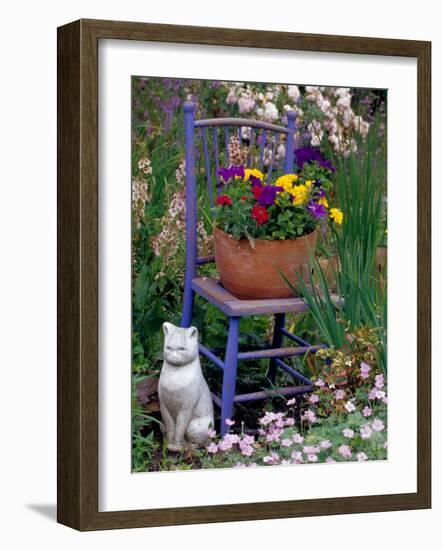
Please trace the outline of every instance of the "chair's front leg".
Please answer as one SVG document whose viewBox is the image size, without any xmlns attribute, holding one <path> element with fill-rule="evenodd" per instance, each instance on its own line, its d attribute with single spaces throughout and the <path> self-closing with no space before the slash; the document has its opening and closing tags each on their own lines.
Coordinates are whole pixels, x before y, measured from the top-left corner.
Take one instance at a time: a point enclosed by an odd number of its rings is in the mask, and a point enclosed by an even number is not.
<svg viewBox="0 0 442 550">
<path fill-rule="evenodd" d="M 277 348 L 281 347 L 283 337 L 282 330 L 285 325 L 285 313 L 280 313 L 275 315 L 274 326 L 274 330 L 271 348 Z M 276 380 L 277 363 L 276 363 L 275 359 L 270 359 L 269 366 L 266 376 L 270 384 L 274 385 Z"/>
<path fill-rule="evenodd" d="M 225 356 L 224 363 L 223 383 L 222 392 L 221 423 L 220 432 L 223 437 L 228 430 L 226 423 L 226 419 L 231 419 L 233 412 L 233 406 L 235 393 L 238 357 L 238 345 L 239 317 L 231 317 L 229 320 L 229 330 Z"/>
<path fill-rule="evenodd" d="M 191 282 L 186 281 L 185 284 L 183 300 L 183 307 L 182 314 L 181 327 L 189 328 L 192 322 L 193 312 L 194 296 L 194 292 L 191 287 Z"/>
</svg>

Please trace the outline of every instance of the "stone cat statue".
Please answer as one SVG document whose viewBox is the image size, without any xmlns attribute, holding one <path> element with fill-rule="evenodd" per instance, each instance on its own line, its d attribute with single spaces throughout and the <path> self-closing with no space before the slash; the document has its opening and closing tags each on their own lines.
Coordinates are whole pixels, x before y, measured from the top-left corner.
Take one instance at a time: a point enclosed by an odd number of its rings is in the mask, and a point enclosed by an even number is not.
<svg viewBox="0 0 442 550">
<path fill-rule="evenodd" d="M 181 451 L 185 445 L 196 446 L 204 446 L 208 441 L 208 429 L 214 426 L 214 416 L 212 399 L 207 383 L 203 376 L 200 364 L 198 348 L 198 332 L 195 327 L 185 328 L 179 328 L 166 321 L 163 325 L 164 337 L 164 361 L 160 375 L 158 389 L 162 419 L 162 430 L 170 451 Z"/>
</svg>

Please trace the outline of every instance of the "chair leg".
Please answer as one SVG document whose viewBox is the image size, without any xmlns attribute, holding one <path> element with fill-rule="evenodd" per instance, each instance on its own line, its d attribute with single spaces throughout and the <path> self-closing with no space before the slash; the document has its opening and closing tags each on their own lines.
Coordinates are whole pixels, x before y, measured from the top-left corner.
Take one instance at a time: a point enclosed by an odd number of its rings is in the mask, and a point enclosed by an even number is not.
<svg viewBox="0 0 442 550">
<path fill-rule="evenodd" d="M 274 330 L 271 348 L 277 348 L 281 347 L 282 341 L 283 336 L 281 331 L 285 325 L 285 313 L 280 313 L 275 315 L 274 326 Z M 274 358 L 269 360 L 269 366 L 266 377 L 270 384 L 274 385 L 276 380 L 277 364 Z"/>
<path fill-rule="evenodd" d="M 231 419 L 233 412 L 233 406 L 235 393 L 238 357 L 238 344 L 239 322 L 239 318 L 232 316 L 229 320 L 229 330 L 225 356 L 224 363 L 223 383 L 222 392 L 221 421 L 220 433 L 223 437 L 228 430 L 228 427 L 225 423 L 226 419 Z"/>
<path fill-rule="evenodd" d="M 193 314 L 194 292 L 190 286 L 186 284 L 184 290 L 182 315 L 181 326 L 187 328 L 191 326 Z"/>
</svg>

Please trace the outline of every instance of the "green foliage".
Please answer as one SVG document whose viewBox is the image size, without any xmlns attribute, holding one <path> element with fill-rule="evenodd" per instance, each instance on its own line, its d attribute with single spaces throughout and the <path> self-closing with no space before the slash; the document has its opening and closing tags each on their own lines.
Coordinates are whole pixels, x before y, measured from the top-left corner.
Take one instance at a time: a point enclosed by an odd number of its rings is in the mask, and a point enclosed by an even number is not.
<svg viewBox="0 0 442 550">
<path fill-rule="evenodd" d="M 347 159 L 342 156 L 337 159 L 336 190 L 340 206 L 344 215 L 344 220 L 341 228 L 333 228 L 330 238 L 331 248 L 335 250 L 338 260 L 338 267 L 334 274 L 334 283 L 335 295 L 330 290 L 330 281 L 317 258 L 312 258 L 313 271 L 306 282 L 300 277 L 295 281 L 287 281 L 290 286 L 301 292 L 308 304 L 326 342 L 338 348 L 344 345 L 344 331 L 347 326 L 355 329 L 365 326 L 377 328 L 379 335 L 378 356 L 382 370 L 386 371 L 387 290 L 385 268 L 378 265 L 377 252 L 382 243 L 386 229 L 385 224 L 386 163 L 384 152 L 378 150 L 377 129 L 374 125 L 370 130 L 367 141 L 360 143 L 358 153 L 351 153 Z"/>
</svg>

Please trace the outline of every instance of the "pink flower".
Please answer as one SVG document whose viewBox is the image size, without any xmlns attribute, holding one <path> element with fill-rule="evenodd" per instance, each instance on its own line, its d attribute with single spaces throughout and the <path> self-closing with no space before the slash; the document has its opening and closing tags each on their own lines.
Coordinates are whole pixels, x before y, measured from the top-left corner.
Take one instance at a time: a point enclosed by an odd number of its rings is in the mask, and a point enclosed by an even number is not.
<svg viewBox="0 0 442 550">
<path fill-rule="evenodd" d="M 345 405 L 344 406 L 345 409 L 350 413 L 356 410 L 356 408 L 354 404 L 350 401 L 347 401 Z"/>
<path fill-rule="evenodd" d="M 325 463 L 329 464 L 333 464 L 337 462 L 331 457 L 327 457 L 325 461 Z"/>
<path fill-rule="evenodd" d="M 345 391 L 341 389 L 339 389 L 335 391 L 335 398 L 338 400 L 340 400 L 344 398 L 345 396 Z"/>
<path fill-rule="evenodd" d="M 302 444 L 304 440 L 304 436 L 303 438 L 299 433 L 295 433 L 292 438 L 294 443 L 297 444 Z"/>
<path fill-rule="evenodd" d="M 358 461 L 361 462 L 366 461 L 368 459 L 367 455 L 363 452 L 358 452 L 356 456 Z"/>
<path fill-rule="evenodd" d="M 279 462 L 280 458 L 278 454 L 279 453 L 273 452 L 270 455 L 266 456 L 263 458 L 263 462 L 267 464 L 276 464 Z"/>
<path fill-rule="evenodd" d="M 342 444 L 338 449 L 339 454 L 344 458 L 350 458 L 352 457 L 352 453 L 350 448 L 348 445 L 344 444 Z"/>
<path fill-rule="evenodd" d="M 317 387 L 321 387 L 320 388 L 325 386 L 325 382 L 320 378 L 318 378 L 314 383 Z"/>
<path fill-rule="evenodd" d="M 211 442 L 209 446 L 207 447 L 207 451 L 210 453 L 214 454 L 218 452 L 218 447 L 215 442 Z"/>
<path fill-rule="evenodd" d="M 371 370 L 371 366 L 368 364 L 364 362 L 361 362 L 360 367 L 360 377 L 364 379 L 368 378 Z"/>
<path fill-rule="evenodd" d="M 371 426 L 374 431 L 379 432 L 383 431 L 385 427 L 384 423 L 380 419 L 376 419 L 372 422 Z"/>
<path fill-rule="evenodd" d="M 289 406 L 291 406 L 295 404 L 296 402 L 296 398 L 291 398 L 291 399 L 287 401 L 286 405 Z"/>
<path fill-rule="evenodd" d="M 207 431 L 207 433 L 210 438 L 214 438 L 216 435 L 216 431 L 214 429 L 210 428 Z"/>
<path fill-rule="evenodd" d="M 225 424 L 228 426 L 233 426 L 235 423 L 235 421 L 230 419 L 225 419 Z"/>
<path fill-rule="evenodd" d="M 290 447 L 293 443 L 294 442 L 290 439 L 285 438 L 281 440 L 281 446 L 286 447 Z"/>
<path fill-rule="evenodd" d="M 372 434 L 372 430 L 368 424 L 367 424 L 360 426 L 360 434 L 362 439 L 368 439 L 370 438 Z"/>
<path fill-rule="evenodd" d="M 316 454 L 311 453 L 309 454 L 308 454 L 307 458 L 309 462 L 317 462 L 318 460 L 318 458 Z"/>
<path fill-rule="evenodd" d="M 303 457 L 301 452 L 299 451 L 293 451 L 291 454 L 291 458 L 298 464 L 303 462 Z"/>
<path fill-rule="evenodd" d="M 315 394 L 313 394 L 309 397 L 309 401 L 312 405 L 320 401 L 319 396 Z"/>
<path fill-rule="evenodd" d="M 386 449 L 388 448 L 388 443 L 386 440 L 383 445 L 383 448 Z"/>
<path fill-rule="evenodd" d="M 296 423 L 295 422 L 294 418 L 287 418 L 285 421 L 285 426 L 292 426 Z"/>
<path fill-rule="evenodd" d="M 305 420 L 311 424 L 313 424 L 317 419 L 315 413 L 311 410 L 309 409 L 302 414 L 301 417 L 302 420 Z"/>
<path fill-rule="evenodd" d="M 379 374 L 375 376 L 375 387 L 379 389 L 382 389 L 384 386 L 384 378 L 382 374 Z"/>
<path fill-rule="evenodd" d="M 321 440 L 320 447 L 323 449 L 329 449 L 332 445 L 330 441 L 328 440 L 323 440 L 322 442 Z"/>
<path fill-rule="evenodd" d="M 366 405 L 362 411 L 362 413 L 364 417 L 368 417 L 371 416 L 372 412 L 372 409 L 369 407 L 367 406 Z"/>
<path fill-rule="evenodd" d="M 306 454 L 314 454 L 320 452 L 320 447 L 316 446 L 304 446 L 303 448 L 303 452 Z"/>
<path fill-rule="evenodd" d="M 244 435 L 239 441 L 239 445 L 241 452 L 244 456 L 250 456 L 253 454 L 254 450 L 253 446 L 254 440 L 254 436 L 248 435 Z"/>
<path fill-rule="evenodd" d="M 343 435 L 348 438 L 353 438 L 354 436 L 354 431 L 351 429 L 347 428 L 343 430 Z"/>
<path fill-rule="evenodd" d="M 237 434 L 233 434 L 227 433 L 223 438 L 218 444 L 218 449 L 222 451 L 226 451 L 231 449 L 235 444 L 239 442 L 240 438 Z"/>
<path fill-rule="evenodd" d="M 385 392 L 375 387 L 370 390 L 370 391 L 368 395 L 368 399 L 371 400 L 378 399 L 383 400 L 386 396 Z"/>
</svg>

